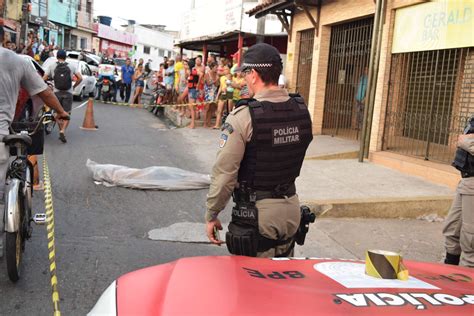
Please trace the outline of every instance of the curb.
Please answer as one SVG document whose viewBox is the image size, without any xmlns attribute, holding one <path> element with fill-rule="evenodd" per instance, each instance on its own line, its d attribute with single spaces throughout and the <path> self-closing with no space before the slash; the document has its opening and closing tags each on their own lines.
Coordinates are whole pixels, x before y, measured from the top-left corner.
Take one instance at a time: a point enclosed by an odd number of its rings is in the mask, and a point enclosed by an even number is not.
<svg viewBox="0 0 474 316">
<path fill-rule="evenodd" d="M 305 157 L 305 160 L 334 160 L 353 159 L 357 159 L 359 154 L 359 151 L 351 151 L 349 152 L 345 152 L 328 154 L 324 154 L 319 156 L 315 156 Z"/>
<path fill-rule="evenodd" d="M 370 218 L 408 218 L 415 219 L 427 215 L 435 214 L 442 217 L 446 216 L 450 208 L 454 196 L 424 196 L 422 197 L 390 198 L 366 199 L 330 200 L 311 200 L 302 201 L 301 204 L 307 205 L 318 217 L 327 218 L 355 218 L 359 217 Z"/>
</svg>

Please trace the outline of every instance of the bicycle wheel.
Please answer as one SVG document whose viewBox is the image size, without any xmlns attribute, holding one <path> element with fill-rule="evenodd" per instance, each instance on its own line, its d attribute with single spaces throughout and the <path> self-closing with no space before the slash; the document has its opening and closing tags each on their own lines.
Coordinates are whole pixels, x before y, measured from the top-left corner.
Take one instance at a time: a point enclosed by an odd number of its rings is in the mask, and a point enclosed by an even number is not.
<svg viewBox="0 0 474 316">
<path fill-rule="evenodd" d="M 25 238 L 27 238 L 27 223 L 27 218 L 25 218 L 25 201 L 21 186 L 19 190 L 16 203 L 18 203 L 18 207 L 20 211 L 20 224 L 17 232 L 6 232 L 5 253 L 7 270 L 9 278 L 12 282 L 16 282 L 19 280 L 22 260 L 22 254 L 24 250 L 25 244 Z"/>
<path fill-rule="evenodd" d="M 15 233 L 11 233 L 7 232 L 6 235 L 5 253 L 7 269 L 8 274 L 9 278 L 12 282 L 17 282 L 20 277 L 20 271 L 22 255 L 22 239 L 20 230 Z"/>
</svg>

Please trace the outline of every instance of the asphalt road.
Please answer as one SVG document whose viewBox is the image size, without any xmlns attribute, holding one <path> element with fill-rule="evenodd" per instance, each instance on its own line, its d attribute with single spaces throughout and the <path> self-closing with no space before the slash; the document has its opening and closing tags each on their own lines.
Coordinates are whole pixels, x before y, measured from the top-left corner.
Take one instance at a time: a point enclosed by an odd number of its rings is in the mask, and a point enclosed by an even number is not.
<svg viewBox="0 0 474 316">
<path fill-rule="evenodd" d="M 58 139 L 57 129 L 46 138 L 46 155 L 52 179 L 55 214 L 56 251 L 61 313 L 65 315 L 84 315 L 91 309 L 105 288 L 120 275 L 141 268 L 171 261 L 186 256 L 193 256 L 226 254 L 226 249 L 208 245 L 157 241 L 147 239 L 147 232 L 153 229 L 167 227 L 176 222 L 203 223 L 206 190 L 171 192 L 134 190 L 122 188 L 111 188 L 95 185 L 86 167 L 87 159 L 102 163 L 120 164 L 140 168 L 156 165 L 172 166 L 198 172 L 207 172 L 206 167 L 190 154 L 188 141 L 150 113 L 144 110 L 110 105 L 96 104 L 94 108 L 95 121 L 99 126 L 99 131 L 86 131 L 79 129 L 84 116 L 85 107 L 74 110 L 70 127 L 66 135 L 69 143 L 63 145 Z M 22 280 L 13 285 L 6 276 L 5 260 L 0 258 L 0 315 L 52 315 L 52 310 L 46 230 L 44 226 L 36 226 L 31 240 L 27 244 L 24 260 Z M 34 209 L 38 212 L 44 212 L 43 192 L 35 192 Z"/>
</svg>

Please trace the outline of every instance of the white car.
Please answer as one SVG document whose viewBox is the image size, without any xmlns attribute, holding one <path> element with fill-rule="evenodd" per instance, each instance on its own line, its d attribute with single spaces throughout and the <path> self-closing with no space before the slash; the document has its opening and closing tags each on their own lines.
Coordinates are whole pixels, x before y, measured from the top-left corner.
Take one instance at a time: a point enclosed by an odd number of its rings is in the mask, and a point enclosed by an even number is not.
<svg viewBox="0 0 474 316">
<path fill-rule="evenodd" d="M 81 100 L 90 95 L 94 94 L 97 81 L 90 68 L 86 62 L 68 58 L 67 57 L 66 62 L 72 65 L 77 68 L 77 69 L 81 74 L 83 78 L 82 82 L 75 88 L 73 92 L 73 96 L 78 99 Z M 50 57 L 43 63 L 43 68 L 46 69 L 53 63 L 57 62 L 57 59 L 54 57 Z M 75 75 L 72 81 L 75 82 Z"/>
<path fill-rule="evenodd" d="M 84 59 L 85 57 L 84 63 L 85 61 L 94 75 L 95 75 L 99 72 L 100 57 L 97 56 L 89 53 L 84 53 Z M 68 58 L 72 59 L 79 60 L 79 56 L 81 55 L 81 52 L 77 51 L 67 51 L 66 53 Z"/>
</svg>

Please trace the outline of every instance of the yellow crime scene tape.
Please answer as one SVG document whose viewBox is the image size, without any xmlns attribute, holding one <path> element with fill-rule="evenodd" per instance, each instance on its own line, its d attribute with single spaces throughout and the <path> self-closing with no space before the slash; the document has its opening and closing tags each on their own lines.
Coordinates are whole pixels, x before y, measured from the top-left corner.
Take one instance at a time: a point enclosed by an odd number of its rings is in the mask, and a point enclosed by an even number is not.
<svg viewBox="0 0 474 316">
<path fill-rule="evenodd" d="M 195 106 L 216 103 L 216 101 L 201 102 L 197 103 L 176 104 L 156 105 L 133 104 L 116 102 L 105 101 L 101 101 L 101 103 L 114 105 L 125 106 L 132 108 L 143 108 L 145 109 L 159 107 L 157 108 L 174 107 L 182 107 Z"/>
<path fill-rule="evenodd" d="M 402 256 L 399 254 L 394 252 L 379 250 L 368 250 L 366 253 L 366 260 L 365 271 L 367 275 L 378 278 L 387 279 L 396 279 L 406 281 L 409 277 L 409 273 L 405 266 L 404 267 Z"/>
<path fill-rule="evenodd" d="M 43 160 L 44 188 L 45 203 L 45 207 L 47 230 L 48 248 L 49 252 L 50 272 L 51 279 L 52 297 L 54 316 L 60 316 L 61 314 L 59 308 L 59 297 L 58 284 L 55 254 L 54 210 L 53 203 L 52 194 L 52 190 L 50 178 L 49 169 L 47 163 L 46 156 L 44 153 Z"/>
</svg>

